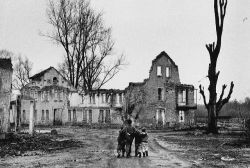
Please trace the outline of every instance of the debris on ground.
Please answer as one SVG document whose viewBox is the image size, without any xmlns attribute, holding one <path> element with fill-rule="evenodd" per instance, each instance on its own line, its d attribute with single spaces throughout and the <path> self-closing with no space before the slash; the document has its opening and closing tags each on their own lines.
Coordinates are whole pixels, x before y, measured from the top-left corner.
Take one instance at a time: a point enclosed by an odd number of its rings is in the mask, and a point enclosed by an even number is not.
<svg viewBox="0 0 250 168">
<path fill-rule="evenodd" d="M 71 139 L 66 139 L 60 140 L 62 139 L 59 135 L 55 134 L 52 135 L 48 134 L 40 134 L 36 133 L 35 135 L 23 134 L 13 134 L 11 138 L 3 140 L 0 140 L 0 157 L 11 156 L 15 156 L 36 155 L 40 155 L 44 153 L 44 152 L 48 152 L 61 149 L 72 147 L 77 147 L 81 146 L 81 142 Z"/>
</svg>

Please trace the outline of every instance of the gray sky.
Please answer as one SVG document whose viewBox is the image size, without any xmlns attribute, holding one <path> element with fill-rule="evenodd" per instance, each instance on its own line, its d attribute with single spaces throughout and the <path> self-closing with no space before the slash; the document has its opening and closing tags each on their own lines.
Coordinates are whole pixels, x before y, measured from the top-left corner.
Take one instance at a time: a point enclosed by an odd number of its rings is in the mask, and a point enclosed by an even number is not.
<svg viewBox="0 0 250 168">
<path fill-rule="evenodd" d="M 139 82 L 148 77 L 151 62 L 162 50 L 166 51 L 179 67 L 180 78 L 182 83 L 192 84 L 197 88 L 200 83 L 207 86 L 208 81 L 205 77 L 207 73 L 209 56 L 204 44 L 215 41 L 215 32 L 213 6 L 213 0 L 105 0 L 92 0 L 91 3 L 95 9 L 104 13 L 104 20 L 107 26 L 111 26 L 113 31 L 113 37 L 116 43 L 114 53 L 118 55 L 122 53 L 126 56 L 126 60 L 129 64 L 108 84 L 104 87 L 124 89 L 130 82 Z M 34 63 L 33 68 L 33 74 L 50 66 L 58 67 L 57 65 L 62 59 L 64 52 L 61 47 L 56 45 L 46 38 L 39 36 L 39 32 L 45 33 L 49 31 L 50 27 L 47 22 L 46 14 L 47 0 L 0 0 L 0 49 L 7 49 L 15 53 L 19 53 L 27 57 Z M 249 55 L 250 51 L 250 0 L 228 0 L 228 6 L 225 21 L 222 43 L 222 47 L 218 62 L 218 69 L 221 70 L 217 91 L 218 90 L 220 94 L 221 86 L 224 83 L 229 85 L 231 80 L 235 82 L 235 87 L 232 98 L 242 100 L 247 96 L 250 96 L 250 59 Z M 201 96 L 197 97 L 201 100 Z"/>
</svg>

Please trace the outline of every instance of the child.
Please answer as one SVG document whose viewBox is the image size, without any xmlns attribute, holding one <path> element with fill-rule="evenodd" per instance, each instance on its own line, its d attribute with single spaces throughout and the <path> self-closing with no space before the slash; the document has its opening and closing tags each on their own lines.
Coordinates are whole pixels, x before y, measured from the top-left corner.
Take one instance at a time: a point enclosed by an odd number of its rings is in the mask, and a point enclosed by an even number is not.
<svg viewBox="0 0 250 168">
<path fill-rule="evenodd" d="M 117 140 L 118 141 L 117 150 L 118 156 L 117 154 L 118 159 L 121 155 L 122 152 L 122 157 L 124 157 L 125 150 L 125 146 L 126 142 L 124 132 L 122 132 L 123 128 L 123 126 L 121 126 L 121 128 L 119 132 L 119 134 Z"/>
<path fill-rule="evenodd" d="M 138 155 L 138 151 L 141 141 L 140 143 L 141 139 L 140 134 L 141 134 L 138 128 L 139 127 L 136 127 L 136 131 L 134 136 L 135 142 L 134 140 L 135 146 L 135 157 L 139 156 Z"/>
<path fill-rule="evenodd" d="M 143 157 L 148 156 L 148 136 L 145 128 L 142 128 L 142 131 L 140 135 L 140 143 L 138 152 L 138 156 L 141 157 L 143 153 Z"/>
</svg>

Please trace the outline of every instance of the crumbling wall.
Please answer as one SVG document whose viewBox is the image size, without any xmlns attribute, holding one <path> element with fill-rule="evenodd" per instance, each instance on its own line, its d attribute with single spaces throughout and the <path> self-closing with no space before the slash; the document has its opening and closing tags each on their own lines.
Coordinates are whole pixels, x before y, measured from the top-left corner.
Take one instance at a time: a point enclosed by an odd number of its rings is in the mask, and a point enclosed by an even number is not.
<svg viewBox="0 0 250 168">
<path fill-rule="evenodd" d="M 3 69 L 0 68 L 0 132 L 6 132 L 9 130 L 10 122 L 9 124 L 10 108 L 11 94 L 12 72 L 11 70 L 7 70 Z"/>
<path fill-rule="evenodd" d="M 170 126 L 177 122 L 178 122 L 178 115 L 176 109 L 177 94 L 176 93 L 176 84 L 180 83 L 178 68 L 169 57 L 165 56 L 161 56 L 154 60 L 150 70 L 149 79 L 145 79 L 143 83 L 131 83 L 129 87 L 127 88 L 125 97 L 131 101 L 135 102 L 139 100 L 133 100 L 142 92 L 144 93 L 143 96 L 145 100 L 142 102 L 134 103 L 134 107 L 132 117 L 136 119 L 134 114 L 138 113 L 139 107 L 141 111 L 139 114 L 138 119 L 140 125 L 151 126 L 157 126 L 156 117 L 157 110 L 164 110 L 164 123 L 162 123 L 162 126 Z M 162 98 L 163 99 L 159 100 L 158 95 L 158 90 L 160 87 L 162 90 Z M 161 76 L 157 76 L 157 66 L 161 66 Z M 170 67 L 170 75 L 168 78 L 166 75 L 166 67 Z"/>
</svg>

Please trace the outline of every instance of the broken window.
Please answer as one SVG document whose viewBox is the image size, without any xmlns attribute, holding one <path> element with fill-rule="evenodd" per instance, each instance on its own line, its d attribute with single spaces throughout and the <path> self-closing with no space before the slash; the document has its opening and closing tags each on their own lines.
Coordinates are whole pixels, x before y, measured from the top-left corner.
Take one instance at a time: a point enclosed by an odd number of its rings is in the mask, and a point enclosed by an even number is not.
<svg viewBox="0 0 250 168">
<path fill-rule="evenodd" d="M 77 120 L 76 115 L 76 111 L 77 110 L 73 109 L 73 121 L 76 121 Z"/>
<path fill-rule="evenodd" d="M 83 112 L 83 123 L 87 123 L 87 111 L 85 109 Z"/>
<path fill-rule="evenodd" d="M 46 121 L 49 121 L 49 110 L 46 110 Z"/>
<path fill-rule="evenodd" d="M 166 67 L 166 76 L 167 78 L 170 77 L 170 67 Z"/>
<path fill-rule="evenodd" d="M 35 110 L 34 113 L 34 120 L 37 121 L 37 110 Z"/>
<path fill-rule="evenodd" d="M 156 121 L 156 125 L 157 123 L 160 127 L 161 126 L 165 125 L 165 110 L 163 109 L 158 109 L 157 108 L 155 117 Z"/>
<path fill-rule="evenodd" d="M 121 105 L 122 101 L 122 94 L 119 94 L 119 102 Z"/>
<path fill-rule="evenodd" d="M 163 94 L 162 90 L 164 90 L 162 88 L 158 88 L 158 100 L 163 100 Z"/>
<path fill-rule="evenodd" d="M 157 66 L 157 76 L 162 76 L 161 66 Z"/>
<path fill-rule="evenodd" d="M 182 95 L 182 102 L 185 103 L 186 103 L 186 90 L 183 90 Z"/>
<path fill-rule="evenodd" d="M 110 95 L 106 94 L 106 103 L 110 102 L 109 101 L 109 96 Z"/>
<path fill-rule="evenodd" d="M 99 113 L 99 118 L 98 119 L 99 123 L 103 123 L 104 121 L 104 110 L 100 110 Z"/>
<path fill-rule="evenodd" d="M 92 95 L 93 103 L 94 105 L 95 103 L 95 94 Z"/>
<path fill-rule="evenodd" d="M 179 111 L 179 122 L 184 122 L 184 118 L 185 114 L 184 116 L 184 111 Z"/>
<path fill-rule="evenodd" d="M 90 94 L 89 97 L 89 104 L 91 104 L 92 100 L 91 101 L 92 96 Z"/>
<path fill-rule="evenodd" d="M 71 120 L 71 112 L 72 111 L 68 110 L 68 119 L 69 123 Z"/>
<path fill-rule="evenodd" d="M 104 94 L 101 94 L 101 98 L 103 104 L 104 102 Z"/>
<path fill-rule="evenodd" d="M 111 103 L 112 103 L 116 104 L 117 102 L 117 95 L 115 93 L 111 95 L 113 99 Z"/>
<path fill-rule="evenodd" d="M 58 84 L 58 80 L 55 76 L 53 79 L 53 83 L 54 85 Z"/>
<path fill-rule="evenodd" d="M 23 111 L 23 120 L 25 123 L 26 119 L 26 113 L 24 109 Z"/>
<path fill-rule="evenodd" d="M 106 110 L 105 123 L 110 123 L 111 121 L 110 110 L 108 109 Z"/>
<path fill-rule="evenodd" d="M 90 108 L 89 113 L 89 123 L 92 123 L 92 110 Z"/>
<path fill-rule="evenodd" d="M 181 105 L 186 105 L 186 90 L 185 89 L 178 92 L 178 104 Z"/>
<path fill-rule="evenodd" d="M 42 110 L 42 114 L 41 119 L 43 122 L 45 119 L 45 115 L 44 110 Z"/>
</svg>

